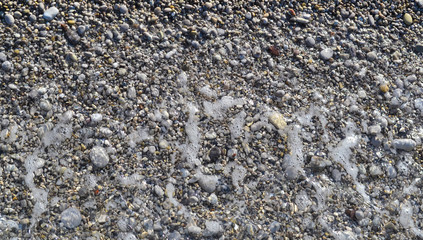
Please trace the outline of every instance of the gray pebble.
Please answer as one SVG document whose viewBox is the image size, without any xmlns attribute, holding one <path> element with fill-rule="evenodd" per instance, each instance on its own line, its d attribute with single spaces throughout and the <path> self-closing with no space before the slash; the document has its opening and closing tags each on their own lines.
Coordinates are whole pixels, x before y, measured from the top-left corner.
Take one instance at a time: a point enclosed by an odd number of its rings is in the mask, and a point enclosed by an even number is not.
<svg viewBox="0 0 423 240">
<path fill-rule="evenodd" d="M 380 133 L 381 131 L 381 127 L 378 125 L 373 125 L 368 127 L 368 132 L 372 135 L 376 135 Z"/>
<path fill-rule="evenodd" d="M 29 17 L 29 21 L 31 22 L 35 22 L 37 19 L 38 18 L 34 15 L 32 13 Z"/>
<path fill-rule="evenodd" d="M 58 15 L 59 11 L 56 7 L 52 7 L 50 8 L 44 12 L 43 17 L 45 20 L 50 21 L 52 20 Z"/>
<path fill-rule="evenodd" d="M 163 197 L 164 195 L 164 193 L 163 189 L 159 186 L 157 184 L 154 188 L 155 193 L 160 197 Z"/>
<path fill-rule="evenodd" d="M 218 181 L 218 180 L 217 176 L 211 175 L 201 175 L 198 180 L 199 180 L 199 184 L 202 189 L 210 193 L 214 192 L 216 188 Z"/>
<path fill-rule="evenodd" d="M 322 60 L 328 60 L 333 57 L 334 52 L 333 51 L 331 48 L 327 48 L 323 50 L 319 53 L 321 54 L 319 55 Z"/>
<path fill-rule="evenodd" d="M 357 219 L 359 221 L 363 219 L 364 219 L 365 216 L 363 211 L 359 210 L 358 209 L 355 213 L 355 216 Z"/>
<path fill-rule="evenodd" d="M 200 227 L 191 225 L 191 226 L 188 227 L 187 230 L 189 234 L 194 235 L 200 235 L 202 231 L 202 229 Z"/>
<path fill-rule="evenodd" d="M 305 40 L 305 42 L 306 46 L 311 47 L 313 47 L 315 44 L 315 39 L 311 37 L 307 37 Z"/>
<path fill-rule="evenodd" d="M 103 147 L 97 146 L 96 146 L 92 148 L 90 152 L 90 157 L 91 161 L 96 167 L 101 168 L 105 167 L 108 163 L 109 161 L 109 157 L 106 151 Z"/>
<path fill-rule="evenodd" d="M 370 175 L 374 177 L 381 176 L 383 173 L 380 167 L 376 165 L 372 165 L 369 169 Z"/>
<path fill-rule="evenodd" d="M 395 139 L 392 143 L 392 144 L 395 149 L 407 151 L 412 151 L 416 146 L 417 145 L 415 141 L 411 139 Z"/>
<path fill-rule="evenodd" d="M 7 57 L 5 53 L 1 52 L 0 53 L 0 61 L 3 62 L 7 60 Z"/>
<path fill-rule="evenodd" d="M 51 103 L 47 100 L 41 100 L 40 103 L 40 108 L 45 111 L 49 111 L 53 108 L 52 107 Z"/>
<path fill-rule="evenodd" d="M 122 4 L 119 6 L 119 10 L 121 14 L 127 14 L 128 13 L 128 9 L 126 5 Z"/>
<path fill-rule="evenodd" d="M 387 176 L 392 179 L 393 177 L 394 179 L 397 175 L 397 172 L 394 166 L 391 165 L 387 167 Z"/>
<path fill-rule="evenodd" d="M 375 61 L 377 58 L 377 54 L 373 51 L 369 52 L 367 54 L 367 59 L 370 61 Z"/>
<path fill-rule="evenodd" d="M 9 61 L 4 61 L 2 64 L 2 69 L 7 72 L 8 72 L 12 71 L 13 67 L 13 64 Z"/>
<path fill-rule="evenodd" d="M 7 25 L 13 25 L 15 21 L 14 17 L 13 16 L 9 14 L 5 14 L 4 18 Z"/>
<path fill-rule="evenodd" d="M 74 228 L 80 225 L 82 218 L 81 214 L 79 210 L 73 207 L 70 207 L 62 212 L 60 217 L 61 219 L 61 221 L 65 227 L 70 228 Z"/>
</svg>

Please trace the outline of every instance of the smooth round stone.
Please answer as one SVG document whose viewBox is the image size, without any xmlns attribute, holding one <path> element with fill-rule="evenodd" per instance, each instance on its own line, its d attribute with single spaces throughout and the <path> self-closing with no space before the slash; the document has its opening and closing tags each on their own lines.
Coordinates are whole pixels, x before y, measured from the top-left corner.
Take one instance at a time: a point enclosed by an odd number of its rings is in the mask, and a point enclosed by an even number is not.
<svg viewBox="0 0 423 240">
<path fill-rule="evenodd" d="M 4 18 L 7 25 L 13 25 L 15 21 L 14 17 L 13 16 L 9 14 L 5 14 L 5 17 Z"/>
<path fill-rule="evenodd" d="M 417 145 L 415 141 L 411 139 L 395 139 L 392 143 L 393 147 L 396 149 L 407 151 L 412 151 L 416 146 Z"/>
<path fill-rule="evenodd" d="M 52 7 L 50 8 L 44 12 L 43 17 L 45 20 L 50 21 L 52 20 L 58 15 L 59 11 L 56 7 Z"/>
<path fill-rule="evenodd" d="M 370 61 L 375 61 L 377 58 L 377 54 L 375 52 L 371 51 L 372 52 L 368 52 L 367 55 L 367 59 Z"/>
<path fill-rule="evenodd" d="M 311 47 L 313 47 L 315 44 L 315 39 L 311 37 L 307 37 L 305 40 L 305 42 L 306 46 Z"/>
<path fill-rule="evenodd" d="M 70 228 L 74 228 L 80 225 L 82 218 L 81 214 L 79 210 L 73 207 L 70 207 L 62 212 L 61 217 L 61 221 L 64 225 L 65 227 Z"/>
<path fill-rule="evenodd" d="M 319 55 L 322 60 L 328 60 L 333 57 L 334 52 L 333 51 L 331 48 L 327 48 L 323 50 L 319 53 L 321 54 Z"/>
<path fill-rule="evenodd" d="M 96 146 L 91 150 L 90 154 L 90 158 L 92 162 L 96 167 L 101 168 L 105 167 L 108 163 L 109 161 L 109 157 L 106 151 L 103 147 L 97 146 Z"/>
<path fill-rule="evenodd" d="M 119 10 L 121 14 L 125 14 L 128 13 L 128 9 L 126 5 L 122 4 L 119 6 Z"/>
<path fill-rule="evenodd" d="M 2 69 L 7 72 L 8 72 L 12 71 L 13 67 L 12 63 L 9 61 L 4 61 L 2 64 Z"/>
<path fill-rule="evenodd" d="M 7 55 L 2 52 L 0 52 L 0 61 L 3 62 L 7 60 Z"/>
<path fill-rule="evenodd" d="M 210 193 L 214 192 L 216 188 L 218 182 L 218 178 L 216 176 L 210 175 L 202 175 L 199 179 L 199 184 L 202 189 Z"/>
<path fill-rule="evenodd" d="M 406 13 L 407 14 L 404 14 L 403 20 L 406 25 L 411 25 L 413 22 L 412 16 L 410 14 Z"/>
</svg>

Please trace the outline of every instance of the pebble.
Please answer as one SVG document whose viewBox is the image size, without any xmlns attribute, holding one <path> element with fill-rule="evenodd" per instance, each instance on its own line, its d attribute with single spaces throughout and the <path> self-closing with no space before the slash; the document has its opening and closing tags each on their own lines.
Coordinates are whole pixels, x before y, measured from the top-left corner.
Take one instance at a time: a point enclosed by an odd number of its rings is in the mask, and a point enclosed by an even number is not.
<svg viewBox="0 0 423 240">
<path fill-rule="evenodd" d="M 164 191 L 160 186 L 156 185 L 154 188 L 154 190 L 157 195 L 157 196 L 162 197 L 164 196 Z"/>
<path fill-rule="evenodd" d="M 162 149 L 167 149 L 169 145 L 168 141 L 164 140 L 161 140 L 159 143 L 159 147 Z"/>
<path fill-rule="evenodd" d="M 370 52 L 368 52 L 367 55 L 367 59 L 370 61 L 375 61 L 377 58 L 376 52 L 372 51 Z"/>
<path fill-rule="evenodd" d="M 316 43 L 314 38 L 312 37 L 307 37 L 305 40 L 305 42 L 306 46 L 310 47 L 314 47 L 315 43 Z"/>
<path fill-rule="evenodd" d="M 102 168 L 106 166 L 109 162 L 109 157 L 106 151 L 103 147 L 97 146 L 96 146 L 92 148 L 90 152 L 90 157 L 91 161 L 95 167 L 100 168 Z"/>
<path fill-rule="evenodd" d="M 66 228 L 75 228 L 81 224 L 82 218 L 80 211 L 77 208 L 71 207 L 62 212 L 60 216 L 61 221 Z"/>
<path fill-rule="evenodd" d="M 2 64 L 2 69 L 7 72 L 11 72 L 13 70 L 13 66 L 11 62 L 9 61 L 4 61 Z"/>
<path fill-rule="evenodd" d="M 331 48 L 327 48 L 323 50 L 319 53 L 321 54 L 319 55 L 322 60 L 328 60 L 332 58 L 334 53 L 332 49 Z"/>
<path fill-rule="evenodd" d="M 203 234 L 203 236 L 207 237 L 216 236 L 220 235 L 222 231 L 223 230 L 220 222 L 216 221 L 214 221 L 206 220 L 205 224 L 206 228 Z"/>
<path fill-rule="evenodd" d="M 414 140 L 410 139 L 396 139 L 394 140 L 393 140 L 392 144 L 395 149 L 407 151 L 413 151 L 417 144 Z"/>
<path fill-rule="evenodd" d="M 52 7 L 50 8 L 44 12 L 43 17 L 45 20 L 50 21 L 54 19 L 59 13 L 59 11 L 56 7 Z"/>
<path fill-rule="evenodd" d="M 286 123 L 284 118 L 282 114 L 280 113 L 274 112 L 269 116 L 269 120 L 277 129 L 282 130 L 287 126 L 287 123 Z"/>
<path fill-rule="evenodd" d="M 121 14 L 127 14 L 128 13 L 128 9 L 126 5 L 125 4 L 121 4 L 119 7 L 119 10 Z"/>
<path fill-rule="evenodd" d="M 188 227 L 187 230 L 189 234 L 194 235 L 200 235 L 202 233 L 202 229 L 200 227 L 191 225 L 191 226 Z"/>
<path fill-rule="evenodd" d="M 210 193 L 214 192 L 215 191 L 217 186 L 218 180 L 217 176 L 209 175 L 203 175 L 198 178 L 199 183 L 200 187 L 204 190 Z"/>
<path fill-rule="evenodd" d="M 219 148 L 218 147 L 214 147 L 210 149 L 209 153 L 209 157 L 211 161 L 216 162 L 220 159 L 221 155 L 221 152 Z"/>
<path fill-rule="evenodd" d="M 409 26 L 410 25 L 413 23 L 413 19 L 411 15 L 409 13 L 405 13 L 403 17 L 403 20 L 405 24 Z"/>
<path fill-rule="evenodd" d="M 96 124 L 97 123 L 101 122 L 103 119 L 103 118 L 102 114 L 98 113 L 93 113 L 95 114 L 91 114 L 90 118 L 91 122 Z"/>
<path fill-rule="evenodd" d="M 9 14 L 5 14 L 4 18 L 7 25 L 13 25 L 15 22 L 15 20 L 13 16 Z"/>
</svg>

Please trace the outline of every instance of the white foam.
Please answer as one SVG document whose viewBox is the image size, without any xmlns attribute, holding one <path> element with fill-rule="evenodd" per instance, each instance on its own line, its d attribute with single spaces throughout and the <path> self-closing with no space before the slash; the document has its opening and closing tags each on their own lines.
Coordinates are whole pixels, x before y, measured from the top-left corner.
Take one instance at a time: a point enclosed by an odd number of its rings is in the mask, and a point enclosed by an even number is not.
<svg viewBox="0 0 423 240">
<path fill-rule="evenodd" d="M 232 140 L 233 140 L 240 137 L 245 124 L 246 113 L 243 111 L 242 111 L 236 115 L 236 116 L 232 121 L 230 126 L 229 127 L 231 134 L 231 136 Z"/>
<path fill-rule="evenodd" d="M 210 98 L 217 98 L 217 93 L 213 90 L 210 88 L 211 87 L 207 85 L 203 87 L 198 91 L 204 95 Z"/>
<path fill-rule="evenodd" d="M 205 101 L 203 102 L 204 110 L 207 115 L 211 116 L 215 119 L 221 120 L 226 116 L 225 113 L 228 109 L 236 105 L 240 105 L 244 104 L 244 100 L 240 98 L 236 99 L 235 99 L 230 96 L 224 96 L 219 100 L 213 103 L 211 102 Z"/>
<path fill-rule="evenodd" d="M 415 226 L 413 218 L 412 219 L 413 213 L 413 207 L 409 201 L 407 201 L 401 205 L 401 210 L 400 215 L 398 219 L 399 222 L 404 228 L 409 229 L 417 236 L 421 238 L 423 237 L 423 231 L 418 228 Z"/>
<path fill-rule="evenodd" d="M 133 132 L 127 136 L 127 139 L 128 143 L 131 148 L 135 148 L 136 144 L 140 142 L 145 140 L 149 140 L 152 138 L 148 133 L 148 129 L 146 128 L 139 128 L 134 132 Z"/>
<path fill-rule="evenodd" d="M 297 125 L 293 125 L 295 126 L 290 126 L 290 128 L 288 132 L 288 146 L 290 150 L 290 154 L 285 155 L 284 159 L 283 166 L 286 170 L 288 168 L 292 168 L 294 169 L 298 172 L 303 172 L 304 157 L 303 154 L 303 144 L 301 139 L 299 135 L 300 129 L 301 131 L 301 126 Z"/>
</svg>

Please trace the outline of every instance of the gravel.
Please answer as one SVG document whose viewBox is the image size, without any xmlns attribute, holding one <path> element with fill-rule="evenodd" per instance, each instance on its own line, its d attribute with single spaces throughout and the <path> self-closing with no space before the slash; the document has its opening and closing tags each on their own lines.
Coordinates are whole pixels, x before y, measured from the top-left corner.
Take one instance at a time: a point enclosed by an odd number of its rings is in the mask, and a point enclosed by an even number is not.
<svg viewBox="0 0 423 240">
<path fill-rule="evenodd" d="M 422 1 L 162 1 L 11 1 L 2 1 L 0 72 L 0 239 L 116 239 L 379 239 L 422 239 L 422 159 L 423 69 L 421 58 L 423 50 Z"/>
</svg>

